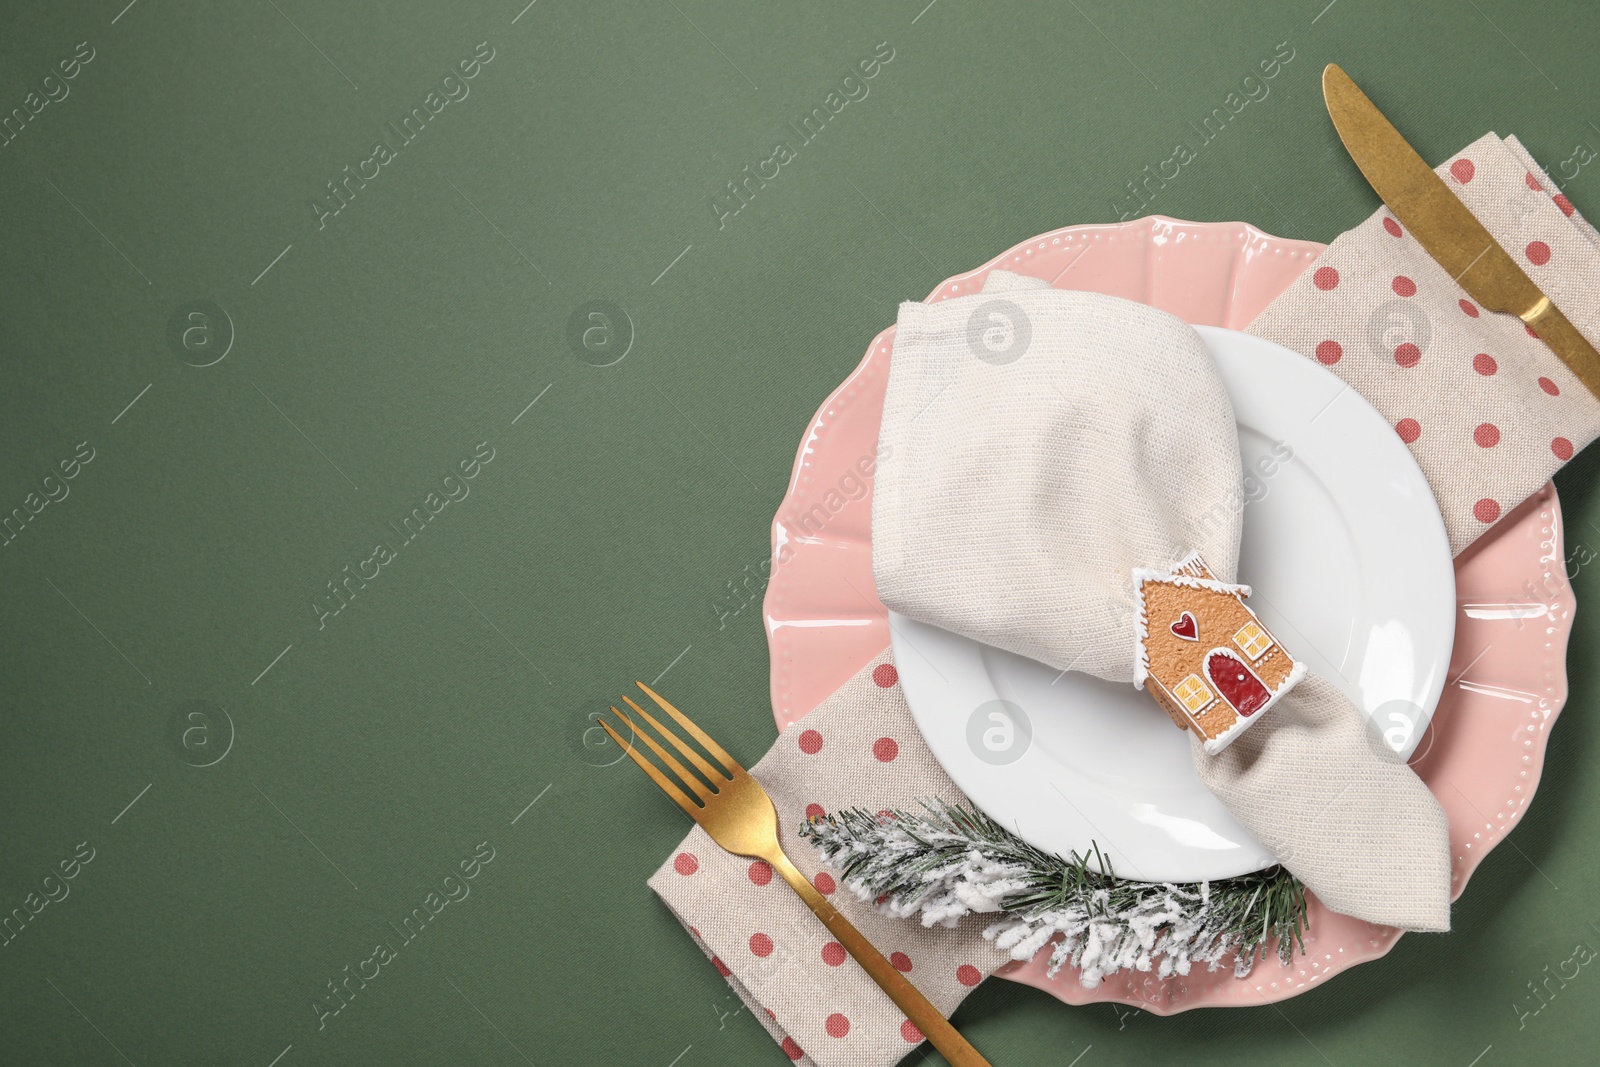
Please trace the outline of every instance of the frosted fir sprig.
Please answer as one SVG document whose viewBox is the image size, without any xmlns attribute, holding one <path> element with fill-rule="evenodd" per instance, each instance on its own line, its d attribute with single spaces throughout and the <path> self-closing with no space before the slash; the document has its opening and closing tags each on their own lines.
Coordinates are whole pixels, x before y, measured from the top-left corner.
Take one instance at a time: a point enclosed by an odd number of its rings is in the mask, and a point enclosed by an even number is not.
<svg viewBox="0 0 1600 1067">
<path fill-rule="evenodd" d="M 1195 962 L 1217 971 L 1233 953 L 1233 973 L 1243 978 L 1270 949 L 1286 964 L 1303 945 L 1307 901 L 1303 885 L 1281 866 L 1239 877 L 1196 883 L 1154 883 L 1119 879 L 1095 844 L 1084 857 L 1074 853 L 1064 859 L 1031 846 L 975 808 L 924 799 L 919 812 L 872 813 L 857 808 L 812 818 L 799 831 L 841 875 L 842 884 L 860 899 L 879 901 L 879 909 L 898 918 L 919 917 L 923 926 L 951 926 L 970 913 L 1001 914 L 982 934 L 1014 960 L 1031 960 L 1057 937 L 1049 957 L 1052 978 L 1067 963 L 1078 969 L 1085 989 L 1127 968 L 1166 977 L 1189 974 Z"/>
</svg>

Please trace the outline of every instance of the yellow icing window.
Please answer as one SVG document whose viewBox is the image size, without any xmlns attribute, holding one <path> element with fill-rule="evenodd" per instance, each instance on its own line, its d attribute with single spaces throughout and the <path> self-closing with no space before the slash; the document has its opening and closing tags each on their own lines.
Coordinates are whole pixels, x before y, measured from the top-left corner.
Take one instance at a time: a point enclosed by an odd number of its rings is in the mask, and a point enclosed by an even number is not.
<svg viewBox="0 0 1600 1067">
<path fill-rule="evenodd" d="M 1190 713 L 1197 713 L 1213 700 L 1213 693 L 1197 674 L 1190 674 L 1181 680 L 1174 689 L 1174 695 Z"/>
<path fill-rule="evenodd" d="M 1238 630 L 1233 638 L 1234 643 L 1253 660 L 1258 658 L 1271 647 L 1272 641 L 1265 631 L 1255 622 L 1251 621 Z"/>
</svg>

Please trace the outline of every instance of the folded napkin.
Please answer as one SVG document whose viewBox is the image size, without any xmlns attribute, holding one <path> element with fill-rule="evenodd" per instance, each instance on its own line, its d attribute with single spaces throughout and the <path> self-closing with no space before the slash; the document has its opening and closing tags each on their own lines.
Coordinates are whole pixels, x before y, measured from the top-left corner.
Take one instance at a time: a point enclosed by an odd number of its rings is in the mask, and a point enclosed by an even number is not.
<svg viewBox="0 0 1600 1067">
<path fill-rule="evenodd" d="M 1516 317 L 1482 311 L 1385 208 L 1341 236 L 1247 330 L 1316 359 L 1346 381 L 1388 418 L 1413 451 L 1441 508 L 1453 552 L 1458 554 L 1500 518 L 1546 483 L 1552 474 L 1600 433 L 1600 401 Z M 1436 170 L 1485 227 L 1588 339 L 1600 348 L 1600 234 L 1574 210 L 1516 139 L 1489 133 Z"/>
<path fill-rule="evenodd" d="M 785 849 L 801 872 L 947 1017 L 973 987 L 1008 960 L 981 937 L 985 916 L 967 917 L 954 928 L 933 928 L 881 914 L 843 889 L 819 861 L 817 851 L 793 835 L 809 816 L 857 807 L 869 810 L 915 809 L 921 799 L 965 800 L 924 743 L 902 696 L 892 658 L 886 649 L 802 721 L 784 733 L 751 771 L 774 800 Z M 875 1067 L 900 1061 L 923 1037 L 764 861 L 754 861 L 722 851 L 698 825 L 648 881 L 791 1060 L 828 1067 Z"/>
<path fill-rule="evenodd" d="M 1197 549 L 1221 581 L 1234 581 L 1243 511 L 1231 505 L 1243 478 L 1233 410 L 1212 358 L 1196 331 L 1174 316 L 1139 303 L 1094 293 L 1052 289 L 1045 280 L 994 270 L 980 295 L 900 306 L 880 439 L 894 458 L 880 465 L 873 495 L 873 569 L 880 600 L 902 614 L 1062 669 L 1076 669 L 1111 681 L 1132 682 L 1134 666 L 1133 567 L 1157 568 Z"/>
<path fill-rule="evenodd" d="M 1243 514 L 1236 502 L 1243 475 L 1233 410 L 1209 352 L 1193 327 L 1152 307 L 1100 294 L 1055 290 L 1044 281 L 995 271 L 977 295 L 900 307 L 881 432 L 894 458 L 880 466 L 873 499 L 873 569 L 880 599 L 901 614 L 1044 663 L 1128 684 L 1136 679 L 1135 570 L 1166 572 L 1197 550 L 1220 582 L 1233 583 Z M 1430 791 L 1405 764 L 1369 735 L 1368 719 L 1333 686 L 1312 678 L 1287 691 L 1217 758 L 1191 738 L 1202 779 L 1247 829 L 1334 911 L 1405 929 L 1449 929 L 1450 862 L 1447 819 Z"/>
<path fill-rule="evenodd" d="M 1249 329 L 1327 365 L 1388 416 L 1415 453 L 1437 496 L 1455 552 L 1476 538 L 1600 431 L 1600 403 L 1514 319 L 1478 310 L 1383 208 L 1337 240 Z M 828 932 L 787 888 L 750 862 L 724 853 L 696 827 L 649 881 L 789 1058 L 804 1063 L 882 1067 L 902 1060 L 919 1037 L 856 965 L 829 947 Z M 919 797 L 962 799 L 923 743 L 903 700 L 886 650 L 811 714 L 787 729 L 753 771 L 775 797 L 783 839 L 794 861 L 826 891 L 837 887 L 795 832 L 808 814 L 848 807 L 906 807 Z M 1523 256 L 1524 267 L 1593 343 L 1600 340 L 1600 239 L 1515 141 L 1488 135 L 1438 169 L 1504 247 Z M 830 897 L 945 1012 L 1004 961 L 973 922 L 931 931 L 907 920 L 887 919 L 839 893 Z M 1295 740 L 1295 731 L 1265 731 L 1266 719 L 1211 762 L 1213 792 L 1260 790 L 1276 804 L 1285 793 L 1272 785 L 1266 738 Z M 1308 680 L 1297 688 L 1315 730 L 1317 688 Z M 894 741 L 892 760 L 876 756 L 879 737 Z"/>
</svg>

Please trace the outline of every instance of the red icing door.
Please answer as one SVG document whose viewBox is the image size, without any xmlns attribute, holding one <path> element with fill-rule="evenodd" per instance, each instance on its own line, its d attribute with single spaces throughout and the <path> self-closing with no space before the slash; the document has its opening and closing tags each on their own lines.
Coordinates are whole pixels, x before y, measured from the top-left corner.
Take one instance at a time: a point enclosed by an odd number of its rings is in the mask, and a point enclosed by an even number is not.
<svg viewBox="0 0 1600 1067">
<path fill-rule="evenodd" d="M 1209 654 L 1206 663 L 1206 672 L 1222 697 L 1229 704 L 1242 716 L 1249 716 L 1263 707 L 1269 702 L 1271 694 L 1263 683 L 1243 661 L 1226 651 L 1218 649 Z"/>
</svg>

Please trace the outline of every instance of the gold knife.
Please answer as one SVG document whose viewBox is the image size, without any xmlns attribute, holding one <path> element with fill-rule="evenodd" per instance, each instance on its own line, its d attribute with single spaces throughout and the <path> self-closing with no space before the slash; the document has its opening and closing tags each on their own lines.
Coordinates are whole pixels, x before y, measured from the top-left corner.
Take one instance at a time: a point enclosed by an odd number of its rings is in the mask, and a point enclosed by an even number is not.
<svg viewBox="0 0 1600 1067">
<path fill-rule="evenodd" d="M 1600 398 L 1600 355 L 1474 216 L 1340 67 L 1331 63 L 1323 71 L 1323 91 L 1328 112 L 1347 151 L 1382 200 L 1425 249 L 1484 309 L 1509 313 L 1520 317 L 1594 394 Z"/>
</svg>

